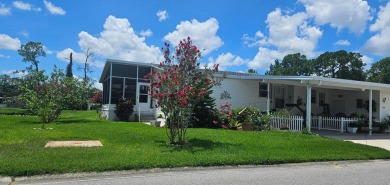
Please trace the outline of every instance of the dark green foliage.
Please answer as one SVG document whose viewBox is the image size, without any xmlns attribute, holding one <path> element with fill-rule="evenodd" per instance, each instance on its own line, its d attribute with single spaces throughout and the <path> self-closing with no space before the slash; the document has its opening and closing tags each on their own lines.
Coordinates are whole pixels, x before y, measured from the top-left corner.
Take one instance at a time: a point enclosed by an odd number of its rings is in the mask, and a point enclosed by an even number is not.
<svg viewBox="0 0 390 185">
<path fill-rule="evenodd" d="M 367 75 L 368 77 L 367 81 L 374 82 L 389 84 L 390 84 L 390 57 L 386 57 L 386 58 L 372 64 L 371 68 L 367 71 Z"/>
<path fill-rule="evenodd" d="M 39 70 L 38 66 L 39 62 L 37 59 L 37 57 L 41 57 L 39 56 L 45 57 L 46 55 L 45 51 L 43 49 L 43 44 L 40 42 L 31 42 L 31 41 L 24 45 L 21 45 L 21 47 L 18 51 L 19 55 L 21 55 L 23 58 L 22 62 L 31 62 L 32 65 L 29 68 L 28 66 L 28 70 L 32 70 L 34 65 L 35 68 L 35 72 L 38 72 Z"/>
<path fill-rule="evenodd" d="M 365 81 L 366 77 L 363 68 L 365 65 L 362 60 L 362 56 L 360 53 L 350 52 L 349 53 L 344 50 L 342 50 L 335 52 L 326 52 L 320 55 L 315 61 L 315 73 L 319 76 L 335 78 L 344 79 L 356 80 L 361 81 Z"/>
<path fill-rule="evenodd" d="M 67 64 L 66 73 L 66 77 L 68 77 L 72 78 L 73 76 L 72 67 L 73 63 L 72 52 L 70 54 L 69 63 Z"/>
<path fill-rule="evenodd" d="M 6 74 L 2 74 L 1 76 L 0 74 L 0 97 L 13 97 L 19 95 L 20 91 L 19 91 L 18 87 L 20 84 L 21 79 L 13 77 L 10 77 L 10 76 Z"/>
<path fill-rule="evenodd" d="M 313 72 L 314 61 L 312 60 L 308 60 L 305 55 L 301 55 L 300 53 L 295 53 L 297 54 L 292 54 L 286 55 L 280 64 L 279 60 L 275 60 L 275 63 L 270 65 L 270 71 L 266 71 L 266 75 L 274 75 L 281 76 L 279 75 L 298 76 L 308 76 L 312 74 Z"/>
<path fill-rule="evenodd" d="M 120 100 L 119 98 L 117 105 L 116 103 L 116 108 L 115 112 L 118 120 L 121 121 L 127 121 L 129 120 L 129 116 L 134 112 L 134 104 L 132 100 L 133 99 L 127 98 L 121 98 Z"/>
<path fill-rule="evenodd" d="M 325 52 L 315 59 L 308 60 L 305 55 L 301 55 L 300 53 L 286 55 L 280 63 L 279 60 L 275 60 L 274 64 L 270 64 L 270 70 L 266 72 L 266 75 L 273 75 L 304 76 L 309 76 L 315 74 L 319 76 L 335 78 L 355 80 L 362 81 L 366 80 L 366 75 L 363 68 L 365 65 L 362 60 L 362 56 L 360 53 L 350 52 L 349 53 L 343 50 L 335 52 Z"/>
<path fill-rule="evenodd" d="M 205 93 L 209 94 L 203 99 L 194 107 L 189 126 L 191 127 L 200 128 L 212 128 L 219 127 L 212 122 L 216 119 L 213 113 L 213 109 L 215 106 L 215 98 L 211 97 L 210 95 L 212 94 L 213 90 L 212 91 L 212 86 L 210 85 Z"/>
</svg>

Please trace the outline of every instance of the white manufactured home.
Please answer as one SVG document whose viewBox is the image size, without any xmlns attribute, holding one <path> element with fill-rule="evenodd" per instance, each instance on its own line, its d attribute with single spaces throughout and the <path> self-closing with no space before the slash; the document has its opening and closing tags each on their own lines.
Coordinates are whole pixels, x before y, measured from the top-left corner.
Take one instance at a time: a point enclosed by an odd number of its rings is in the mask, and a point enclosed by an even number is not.
<svg viewBox="0 0 390 185">
<path fill-rule="evenodd" d="M 317 122 L 328 117 L 348 117 L 354 113 L 359 113 L 365 115 L 369 118 L 369 125 L 372 126 L 372 121 L 380 121 L 390 115 L 390 85 L 386 84 L 348 80 L 321 77 L 317 76 L 271 76 L 245 73 L 223 72 L 216 74 L 225 76 L 220 86 L 214 87 L 212 96 L 216 99 L 216 104 L 219 105 L 227 101 L 232 104 L 232 108 L 238 107 L 253 106 L 257 107 L 264 112 L 270 112 L 282 109 L 287 109 L 291 110 L 298 116 L 303 116 L 306 124 L 305 125 L 309 130 L 312 128 L 320 129 L 322 124 Z M 148 93 L 149 80 L 144 78 L 156 65 L 152 64 L 114 60 L 107 60 L 99 82 L 103 84 L 103 102 L 102 113 L 108 119 L 114 120 L 116 117 L 114 112 L 116 104 L 119 98 L 132 98 L 135 102 L 135 111 L 132 119 L 154 119 L 161 113 L 158 109 L 154 108 L 154 100 L 152 100 Z M 341 124 L 336 130 L 344 131 L 345 125 Z"/>
</svg>

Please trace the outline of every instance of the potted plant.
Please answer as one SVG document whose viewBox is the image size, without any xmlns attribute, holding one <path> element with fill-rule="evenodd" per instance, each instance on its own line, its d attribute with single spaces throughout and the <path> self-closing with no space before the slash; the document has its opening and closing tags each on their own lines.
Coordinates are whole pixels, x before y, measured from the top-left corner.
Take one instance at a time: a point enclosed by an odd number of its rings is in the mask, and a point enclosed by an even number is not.
<svg viewBox="0 0 390 185">
<path fill-rule="evenodd" d="M 352 133 L 356 133 L 358 129 L 358 123 L 356 122 L 351 122 L 353 123 L 349 123 L 347 129 L 348 132 Z"/>
<path fill-rule="evenodd" d="M 241 126 L 241 124 L 239 124 L 239 122 L 235 120 L 231 120 L 233 121 L 230 121 L 230 128 L 233 130 L 237 130 L 239 126 Z"/>
<path fill-rule="evenodd" d="M 289 127 L 285 124 L 282 125 L 278 128 L 281 130 L 289 130 Z"/>
<path fill-rule="evenodd" d="M 161 121 L 152 120 L 151 122 L 150 120 L 150 123 L 151 125 L 156 127 L 160 127 L 161 123 Z"/>
</svg>

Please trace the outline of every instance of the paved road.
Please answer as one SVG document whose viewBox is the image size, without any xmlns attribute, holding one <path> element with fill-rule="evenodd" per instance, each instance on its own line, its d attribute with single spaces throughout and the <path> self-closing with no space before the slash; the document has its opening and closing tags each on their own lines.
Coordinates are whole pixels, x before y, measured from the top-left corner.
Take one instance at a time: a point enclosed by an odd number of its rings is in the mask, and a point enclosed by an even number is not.
<svg viewBox="0 0 390 185">
<path fill-rule="evenodd" d="M 203 185 L 207 184 L 218 185 L 233 185 L 272 184 L 304 185 L 337 184 L 359 185 L 363 184 L 372 185 L 383 185 L 390 184 L 390 160 L 374 160 L 376 161 L 332 162 L 311 163 L 278 165 L 270 166 L 252 166 L 236 167 L 214 168 L 194 168 L 186 169 L 164 170 L 157 172 L 115 172 L 103 174 L 87 175 L 87 177 L 56 176 L 37 177 L 24 179 L 16 179 L 16 184 L 38 184 L 43 185 L 48 184 L 63 185 L 67 184 L 82 185 L 102 185 L 115 184 L 119 185 L 128 184 L 139 184 L 152 185 L 159 184 L 180 185 L 184 184 Z"/>
</svg>

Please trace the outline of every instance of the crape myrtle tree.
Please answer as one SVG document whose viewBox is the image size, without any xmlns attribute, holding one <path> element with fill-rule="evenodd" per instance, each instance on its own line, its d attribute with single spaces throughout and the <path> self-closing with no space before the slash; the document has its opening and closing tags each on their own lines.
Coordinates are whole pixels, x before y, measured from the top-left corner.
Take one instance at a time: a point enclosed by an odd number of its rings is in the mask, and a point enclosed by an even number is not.
<svg viewBox="0 0 390 185">
<path fill-rule="evenodd" d="M 85 92 L 82 82 L 74 78 L 68 78 L 65 74 L 62 69 L 58 69 L 55 65 L 53 71 L 49 76 L 44 75 L 44 71 L 33 71 L 24 77 L 23 83 L 20 87 L 21 94 L 18 97 L 18 99 L 25 103 L 25 107 L 29 109 L 35 113 L 41 120 L 42 124 L 42 129 L 45 128 L 45 124 L 53 121 L 58 118 L 64 108 L 70 103 L 80 102 L 83 101 L 82 96 Z"/>
<path fill-rule="evenodd" d="M 167 119 L 166 120 L 167 135 L 169 139 L 170 144 L 179 145 L 184 145 L 188 125 L 191 120 L 191 115 L 196 105 L 209 95 L 207 90 L 210 85 L 215 85 L 217 83 L 213 75 L 219 65 L 214 65 L 213 69 L 205 68 L 201 69 L 198 61 L 201 57 L 201 53 L 197 47 L 193 43 L 189 36 L 187 39 L 183 39 L 175 49 L 174 53 L 172 55 L 170 45 L 165 42 L 165 48 L 162 49 L 164 54 L 164 61 L 160 63 L 161 70 L 153 71 L 146 76 L 151 79 L 151 85 L 150 83 L 152 97 L 157 100 L 156 107 L 160 107 Z"/>
</svg>

